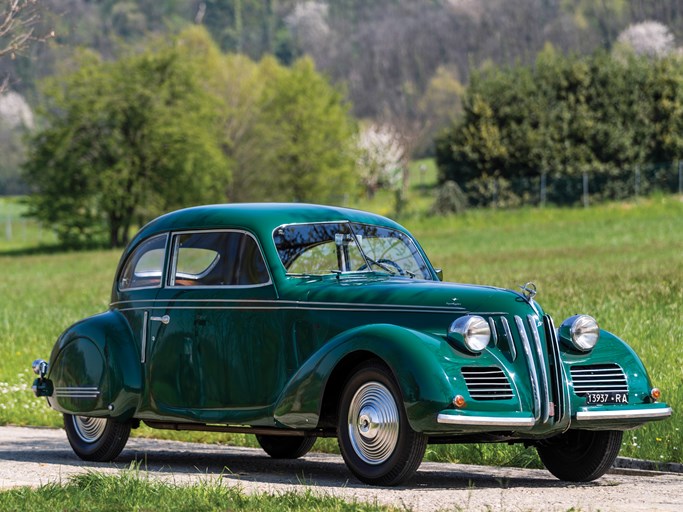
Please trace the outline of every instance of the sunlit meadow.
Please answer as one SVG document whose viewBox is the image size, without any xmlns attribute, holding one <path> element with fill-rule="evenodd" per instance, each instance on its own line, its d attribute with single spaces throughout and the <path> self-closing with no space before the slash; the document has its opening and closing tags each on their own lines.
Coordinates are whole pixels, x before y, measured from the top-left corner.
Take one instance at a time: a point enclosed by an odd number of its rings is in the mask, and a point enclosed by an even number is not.
<svg viewBox="0 0 683 512">
<path fill-rule="evenodd" d="M 643 359 L 655 385 L 662 389 L 663 399 L 674 407 L 674 417 L 625 433 L 621 455 L 665 462 L 683 462 L 679 411 L 683 405 L 683 272 L 683 201 L 678 196 L 656 196 L 634 202 L 609 204 L 573 209 L 472 210 L 461 216 L 433 217 L 426 213 L 434 191 L 419 184 L 420 177 L 415 176 L 415 185 L 400 221 L 416 235 L 436 267 L 443 267 L 446 280 L 486 284 L 512 288 L 531 280 L 539 287 L 538 301 L 558 322 L 576 313 L 588 313 L 596 317 L 601 326 L 627 340 Z M 48 408 L 44 400 L 34 398 L 30 389 L 33 375 L 28 366 L 37 357 L 47 358 L 58 334 L 74 321 L 107 309 L 110 288 L 120 251 L 60 252 L 54 249 L 54 237 L 49 231 L 15 215 L 22 209 L 15 201 L 0 200 L 0 424 L 61 426 L 61 416 Z M 466 445 L 462 446 L 429 446 L 427 458 L 460 462 L 539 466 L 534 450 L 500 445 Z M 135 435 L 177 438 L 255 446 L 253 436 L 197 433 L 177 433 L 140 428 Z M 351 205 L 391 215 L 393 196 L 381 193 L 372 200 L 351 200 Z M 319 440 L 315 450 L 336 451 L 335 440 Z M 7 219 L 1 215 L 12 210 L 12 238 L 8 239 Z M 433 179 L 433 168 L 429 168 L 427 179 Z"/>
</svg>

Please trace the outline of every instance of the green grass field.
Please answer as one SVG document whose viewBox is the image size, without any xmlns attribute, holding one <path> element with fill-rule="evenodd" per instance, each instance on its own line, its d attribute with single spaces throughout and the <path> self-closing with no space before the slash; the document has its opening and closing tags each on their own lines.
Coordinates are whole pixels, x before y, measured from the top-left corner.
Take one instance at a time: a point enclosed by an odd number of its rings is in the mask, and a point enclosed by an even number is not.
<svg viewBox="0 0 683 512">
<path fill-rule="evenodd" d="M 683 200 L 673 196 L 657 196 L 635 202 L 606 204 L 583 209 L 472 210 L 461 216 L 433 217 L 426 214 L 433 192 L 413 174 L 413 187 L 402 223 L 415 234 L 437 267 L 443 268 L 446 280 L 494 285 L 511 288 L 532 280 L 539 288 L 538 301 L 558 322 L 578 312 L 594 315 L 602 326 L 628 341 L 644 360 L 654 384 L 662 389 L 664 399 L 675 408 L 673 418 L 626 433 L 621 455 L 665 462 L 683 462 L 683 433 L 680 429 L 680 411 L 683 406 L 683 302 Z M 12 227 L 13 238 L 0 237 L 0 424 L 60 426 L 62 417 L 32 396 L 30 362 L 38 356 L 47 358 L 58 334 L 72 322 L 106 309 L 120 251 L 57 252 L 53 234 L 28 220 L 20 220 L 25 227 Z M 427 457 L 432 460 L 535 466 L 539 464 L 534 451 L 500 445 L 430 446 Z M 141 428 L 136 435 L 177 438 L 255 446 L 253 436 L 177 433 Z M 391 194 L 379 194 L 371 201 L 363 199 L 353 206 L 390 214 L 393 207 Z M 22 210 L 16 200 L 0 199 L 0 228 L 6 223 L 1 214 L 13 207 L 15 215 Z M 314 449 L 336 451 L 335 441 L 321 439 Z M 433 180 L 434 168 L 427 168 L 425 182 Z"/>
</svg>

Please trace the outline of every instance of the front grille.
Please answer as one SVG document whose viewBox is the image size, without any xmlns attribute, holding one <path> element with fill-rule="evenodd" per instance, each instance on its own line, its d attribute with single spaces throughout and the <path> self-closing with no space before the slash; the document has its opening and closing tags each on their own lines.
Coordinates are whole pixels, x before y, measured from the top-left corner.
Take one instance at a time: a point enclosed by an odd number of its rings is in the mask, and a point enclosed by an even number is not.
<svg viewBox="0 0 683 512">
<path fill-rule="evenodd" d="M 501 400 L 513 398 L 513 396 L 510 384 L 507 378 L 501 369 L 497 367 L 463 367 L 461 371 L 466 383 L 471 398 L 475 400 Z"/>
<path fill-rule="evenodd" d="M 579 396 L 584 396 L 590 392 L 613 392 L 624 393 L 628 392 L 628 387 L 625 375 L 621 367 L 614 363 L 606 364 L 578 366 L 571 366 L 571 375 L 574 387 L 575 394 Z"/>
</svg>

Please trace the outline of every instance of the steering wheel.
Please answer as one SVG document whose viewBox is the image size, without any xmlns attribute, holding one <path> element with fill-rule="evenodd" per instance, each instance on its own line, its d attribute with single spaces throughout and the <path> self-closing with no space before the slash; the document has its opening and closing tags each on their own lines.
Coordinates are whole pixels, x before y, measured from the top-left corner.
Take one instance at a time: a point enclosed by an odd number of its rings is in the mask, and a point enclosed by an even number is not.
<svg viewBox="0 0 683 512">
<path fill-rule="evenodd" d="M 372 260 L 374 259 L 367 258 L 370 264 L 375 264 L 382 268 L 387 266 L 395 268 L 397 270 L 399 275 L 406 275 L 406 273 L 401 266 L 392 260 L 386 258 L 382 258 L 377 260 Z M 369 266 L 365 263 L 358 268 L 358 272 L 364 270 Z M 388 270 L 386 267 L 384 270 Z"/>
</svg>

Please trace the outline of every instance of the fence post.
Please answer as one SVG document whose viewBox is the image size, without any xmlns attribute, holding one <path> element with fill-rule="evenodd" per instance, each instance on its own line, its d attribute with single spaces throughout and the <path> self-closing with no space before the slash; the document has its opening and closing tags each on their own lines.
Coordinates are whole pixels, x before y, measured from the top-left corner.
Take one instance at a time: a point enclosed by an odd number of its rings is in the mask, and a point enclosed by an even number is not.
<svg viewBox="0 0 683 512">
<path fill-rule="evenodd" d="M 636 198 L 638 198 L 640 190 L 640 169 L 638 165 L 636 165 L 635 170 L 635 194 Z"/>
<path fill-rule="evenodd" d="M 584 208 L 588 208 L 589 204 L 589 198 L 588 177 L 588 173 L 584 171 L 583 176 L 583 202 Z"/>
<path fill-rule="evenodd" d="M 7 241 L 11 241 L 12 237 L 12 224 L 10 215 L 8 214 L 6 218 L 6 224 L 5 233 L 6 239 Z"/>
<path fill-rule="evenodd" d="M 547 174 L 544 170 L 541 175 L 540 190 L 540 205 L 542 208 L 545 207 L 547 195 L 546 184 L 546 178 Z"/>
<path fill-rule="evenodd" d="M 679 195 L 683 195 L 683 161 L 679 160 L 678 163 L 678 191 Z"/>
</svg>

